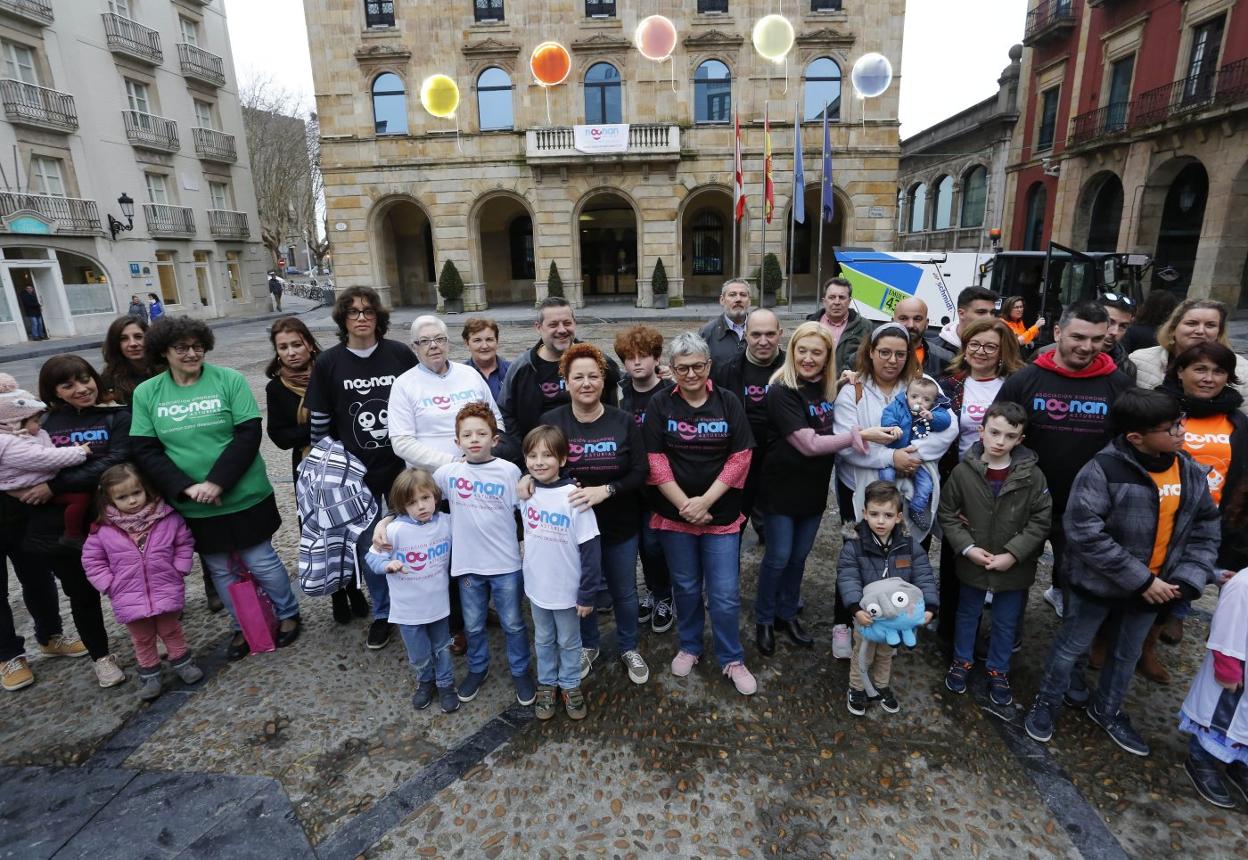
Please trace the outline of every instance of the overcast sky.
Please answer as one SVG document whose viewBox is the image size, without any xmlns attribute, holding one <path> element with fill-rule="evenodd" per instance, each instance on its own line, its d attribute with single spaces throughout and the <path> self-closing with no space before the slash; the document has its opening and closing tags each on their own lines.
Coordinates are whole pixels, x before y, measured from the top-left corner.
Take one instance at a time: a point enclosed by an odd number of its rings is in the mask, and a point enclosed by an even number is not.
<svg viewBox="0 0 1248 860">
<path fill-rule="evenodd" d="M 1027 0 L 908 0 L 902 63 L 893 58 L 894 67 L 904 73 L 900 112 L 903 137 L 909 136 L 995 93 L 1000 72 L 1008 65 L 1008 48 L 1021 40 Z M 234 57 L 239 77 L 244 81 L 264 75 L 298 96 L 308 110 L 314 109 L 313 88 L 302 0 L 225 0 Z M 859 38 L 864 49 L 870 46 Z"/>
</svg>

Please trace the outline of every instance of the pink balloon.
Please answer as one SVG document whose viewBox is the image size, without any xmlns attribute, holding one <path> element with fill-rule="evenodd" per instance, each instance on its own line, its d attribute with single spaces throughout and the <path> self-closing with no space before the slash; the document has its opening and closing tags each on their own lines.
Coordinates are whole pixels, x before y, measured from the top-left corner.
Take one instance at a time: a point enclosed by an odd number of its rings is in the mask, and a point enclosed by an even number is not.
<svg viewBox="0 0 1248 860">
<path fill-rule="evenodd" d="M 654 15 L 646 18 L 640 22 L 635 35 L 636 46 L 641 54 L 648 59 L 655 61 L 662 61 L 670 57 L 676 47 L 677 35 L 676 27 L 670 19 L 660 15 Z"/>
</svg>

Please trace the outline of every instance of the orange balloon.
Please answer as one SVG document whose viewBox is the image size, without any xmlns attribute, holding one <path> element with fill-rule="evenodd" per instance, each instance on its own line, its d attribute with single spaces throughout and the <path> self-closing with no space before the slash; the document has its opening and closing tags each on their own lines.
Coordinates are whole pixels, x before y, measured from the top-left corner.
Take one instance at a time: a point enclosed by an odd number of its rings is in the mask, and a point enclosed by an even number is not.
<svg viewBox="0 0 1248 860">
<path fill-rule="evenodd" d="M 571 63 L 570 56 L 566 48 L 557 42 L 549 41 L 539 44 L 533 51 L 530 61 L 530 68 L 537 81 L 544 86 L 555 86 L 563 82 L 570 73 Z"/>
</svg>

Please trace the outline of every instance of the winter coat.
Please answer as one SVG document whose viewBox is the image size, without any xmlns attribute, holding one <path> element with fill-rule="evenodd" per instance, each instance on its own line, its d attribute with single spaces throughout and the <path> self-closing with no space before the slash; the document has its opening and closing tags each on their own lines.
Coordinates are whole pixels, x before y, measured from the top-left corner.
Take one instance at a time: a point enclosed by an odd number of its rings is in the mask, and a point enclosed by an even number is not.
<svg viewBox="0 0 1248 860">
<path fill-rule="evenodd" d="M 877 543 L 867 523 L 862 521 L 856 525 L 857 537 L 843 543 L 837 567 L 837 592 L 844 606 L 852 613 L 858 610 L 865 584 L 896 576 L 922 590 L 927 611 L 936 612 L 939 602 L 939 594 L 928 556 L 917 538 L 903 524 L 895 527 L 887 547 L 882 549 Z"/>
<path fill-rule="evenodd" d="M 707 343 L 710 351 L 709 356 L 712 362 L 712 369 L 729 364 L 745 347 L 744 337 L 739 337 L 729 326 L 725 316 L 722 312 L 715 318 L 709 321 L 700 328 L 699 334 Z"/>
<path fill-rule="evenodd" d="M 904 449 L 913 443 L 914 414 L 911 412 L 906 391 L 902 389 L 883 410 L 880 420 L 880 427 L 898 427 L 901 431 L 901 435 L 886 447 L 893 449 Z M 948 429 L 953 421 L 949 398 L 939 394 L 931 410 L 932 416 L 928 429 L 930 433 L 939 433 Z"/>
<path fill-rule="evenodd" d="M 35 437 L 22 432 L 12 433 L 0 431 L 0 490 L 11 490 L 31 487 L 54 479 L 61 469 L 81 465 L 88 455 L 80 446 L 59 448 L 54 446 L 46 431 L 41 430 Z"/>
<path fill-rule="evenodd" d="M 1121 436 L 1112 441 L 1077 474 L 1063 520 L 1067 541 L 1066 560 L 1068 581 L 1073 589 L 1093 599 L 1123 601 L 1136 597 L 1150 586 L 1154 576 L 1148 564 L 1153 552 L 1159 512 L 1159 493 L 1152 477 L 1138 461 L 1129 445 Z M 1179 452 L 1181 499 L 1160 577 L 1183 590 L 1185 598 L 1196 598 L 1213 578 L 1220 537 L 1219 513 L 1208 491 L 1205 470 L 1185 452 Z"/>
<path fill-rule="evenodd" d="M 164 517 L 156 522 L 149 533 L 144 549 L 140 550 L 128 533 L 113 524 L 93 524 L 82 551 L 82 564 L 88 578 L 97 590 L 109 597 L 116 620 L 124 624 L 166 613 L 179 612 L 184 608 L 185 592 L 183 579 L 192 567 L 194 545 L 189 528 L 181 516 L 170 508 Z"/>
<path fill-rule="evenodd" d="M 956 556 L 955 571 L 960 581 L 975 588 L 998 591 L 1026 590 L 1034 582 L 1038 560 L 1051 527 L 1052 501 L 1035 453 L 1020 445 L 1011 452 L 1011 472 L 995 497 L 986 479 L 986 465 L 982 459 L 983 445 L 977 441 L 943 484 L 938 516 L 945 538 Z M 1011 553 L 1017 561 L 1008 571 L 991 571 L 971 562 L 963 553 L 973 545 L 993 554 Z"/>
<path fill-rule="evenodd" d="M 1136 369 L 1135 381 L 1139 387 L 1149 389 L 1159 387 L 1164 380 L 1172 356 L 1161 345 L 1133 351 L 1129 356 Z M 1231 384 L 1233 388 L 1245 397 L 1245 402 L 1239 410 L 1248 414 L 1248 362 L 1243 355 L 1236 354 L 1235 376 L 1240 382 Z"/>
<path fill-rule="evenodd" d="M 836 343 L 835 356 L 835 370 L 837 374 L 846 369 L 857 370 L 857 354 L 862 341 L 870 336 L 873 329 L 872 322 L 851 308 L 845 327 Z M 826 310 L 822 307 L 805 318 L 810 321 L 821 321 L 826 314 Z"/>
</svg>

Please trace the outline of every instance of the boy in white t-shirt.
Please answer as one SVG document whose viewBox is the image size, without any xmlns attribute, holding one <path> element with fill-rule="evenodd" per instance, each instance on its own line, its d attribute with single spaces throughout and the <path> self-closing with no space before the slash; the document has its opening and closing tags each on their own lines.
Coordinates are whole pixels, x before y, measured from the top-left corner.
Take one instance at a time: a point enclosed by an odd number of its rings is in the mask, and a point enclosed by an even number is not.
<svg viewBox="0 0 1248 860">
<path fill-rule="evenodd" d="M 402 512 L 386 526 L 387 542 L 392 550 L 379 553 L 375 548 L 367 554 L 366 561 L 375 574 L 386 575 L 390 598 L 390 622 L 398 626 L 419 685 L 411 702 L 418 711 L 431 705 L 436 691 L 443 713 L 455 712 L 459 706 L 450 651 L 449 608 L 448 590 L 451 553 L 450 518 L 436 511 L 441 495 L 432 476 L 424 470 L 407 469 L 396 478 L 389 493 L 390 509 Z"/>
<path fill-rule="evenodd" d="M 457 690 L 460 702 L 472 701 L 488 675 L 490 656 L 485 622 L 491 597 L 505 635 L 507 657 L 516 690 L 517 701 L 522 705 L 532 705 L 537 695 L 529 672 L 530 654 L 527 630 L 521 608 L 523 578 L 515 519 L 517 503 L 516 488 L 521 473 L 514 463 L 492 456 L 492 447 L 499 442 L 498 427 L 494 414 L 487 403 L 475 402 L 463 406 L 456 415 L 456 442 L 465 459 L 438 467 L 433 478 L 450 505 L 452 539 L 456 549 L 451 562 L 451 576 L 458 581 L 465 631 L 468 638 L 467 656 L 469 672 Z"/>
<path fill-rule="evenodd" d="M 538 681 L 535 716 L 544 721 L 556 715 L 556 691 L 561 688 L 567 714 L 573 720 L 584 719 L 588 711 L 580 687 L 581 619 L 594 611 L 595 597 L 602 586 L 600 537 L 593 510 L 579 511 L 568 498 L 576 486 L 571 479 L 560 477 L 569 453 L 569 444 L 562 430 L 546 424 L 532 429 L 524 438 L 522 446 L 526 468 L 535 481 L 532 496 L 520 503 L 525 548 L 523 569 L 525 592 L 530 602 L 534 626 Z"/>
</svg>

